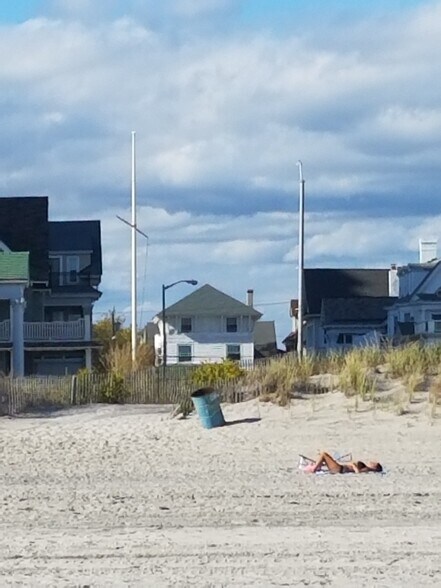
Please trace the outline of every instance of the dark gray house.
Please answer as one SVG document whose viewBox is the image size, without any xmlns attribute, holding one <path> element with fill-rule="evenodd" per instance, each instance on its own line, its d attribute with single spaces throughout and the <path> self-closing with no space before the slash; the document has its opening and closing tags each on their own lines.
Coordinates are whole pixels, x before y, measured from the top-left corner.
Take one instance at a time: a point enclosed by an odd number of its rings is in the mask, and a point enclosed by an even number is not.
<svg viewBox="0 0 441 588">
<path fill-rule="evenodd" d="M 381 337 L 387 335 L 387 307 L 394 303 L 397 285 L 395 268 L 389 269 L 336 269 L 314 268 L 304 270 L 303 313 L 304 318 L 303 335 L 305 349 L 312 351 L 342 350 L 355 346 L 378 342 Z M 293 332 L 284 341 L 286 345 L 295 340 L 297 335 L 298 301 L 291 302 L 291 315 L 293 319 Z"/>
<path fill-rule="evenodd" d="M 2 197 L 0 201 L 0 295 L 0 371 L 17 376 L 25 374 L 71 374 L 84 367 L 91 367 L 93 348 L 97 346 L 92 336 L 92 317 L 93 305 L 101 295 L 99 288 L 102 272 L 100 221 L 48 221 L 48 197 Z"/>
</svg>

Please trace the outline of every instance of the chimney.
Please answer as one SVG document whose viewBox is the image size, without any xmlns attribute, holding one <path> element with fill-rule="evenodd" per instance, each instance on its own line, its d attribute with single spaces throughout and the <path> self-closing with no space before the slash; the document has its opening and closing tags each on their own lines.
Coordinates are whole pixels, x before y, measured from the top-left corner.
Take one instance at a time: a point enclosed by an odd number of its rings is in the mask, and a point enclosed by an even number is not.
<svg viewBox="0 0 441 588">
<path fill-rule="evenodd" d="M 399 295 L 399 285 L 397 265 L 395 264 L 391 264 L 391 266 L 389 270 L 389 296 L 398 297 Z"/>
<path fill-rule="evenodd" d="M 247 295 L 246 304 L 251 307 L 253 307 L 254 299 L 254 290 L 252 289 L 248 289 L 247 291 Z"/>
<path fill-rule="evenodd" d="M 433 260 L 437 258 L 437 239 L 426 240 L 420 239 L 419 242 L 419 257 L 420 255 L 419 263 L 426 263 Z"/>
</svg>

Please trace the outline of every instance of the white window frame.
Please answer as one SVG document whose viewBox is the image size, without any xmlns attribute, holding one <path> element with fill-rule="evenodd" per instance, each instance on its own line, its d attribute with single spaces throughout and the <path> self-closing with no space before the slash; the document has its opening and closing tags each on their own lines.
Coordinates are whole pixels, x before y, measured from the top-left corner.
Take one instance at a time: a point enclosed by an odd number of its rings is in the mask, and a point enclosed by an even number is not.
<svg viewBox="0 0 441 588">
<path fill-rule="evenodd" d="M 193 318 L 189 316 L 182 316 L 180 320 L 180 332 L 183 333 L 191 333 L 193 330 Z M 189 329 L 185 328 L 184 330 L 183 325 L 183 321 L 185 320 L 190 322 L 190 327 Z"/>
<path fill-rule="evenodd" d="M 225 322 L 225 326 L 227 334 L 228 333 L 237 333 L 239 330 L 239 322 L 238 317 L 234 316 L 229 316 L 231 317 L 226 317 Z M 230 321 L 234 320 L 236 322 L 234 323 L 235 329 L 231 330 L 227 327 L 229 327 L 229 321 Z"/>
<path fill-rule="evenodd" d="M 434 333 L 441 333 L 441 313 L 432 313 L 432 317 Z"/>
<path fill-rule="evenodd" d="M 178 344 L 177 349 L 178 347 L 178 363 L 191 363 L 193 358 L 193 352 L 192 345 L 186 344 Z M 185 359 L 183 358 L 188 356 L 181 355 L 181 349 L 185 347 L 190 349 L 190 355 Z"/>
<path fill-rule="evenodd" d="M 241 359 L 241 348 L 240 344 L 230 343 L 228 344 L 226 344 L 226 358 L 235 361 L 240 361 Z M 229 357 L 231 353 L 232 356 L 234 354 L 228 349 L 232 347 L 238 348 L 238 353 L 239 357 L 237 358 Z"/>
<path fill-rule="evenodd" d="M 65 270 L 66 284 L 70 285 L 79 283 L 80 259 L 78 255 L 67 255 L 63 261 L 65 262 Z M 75 267 L 69 267 L 72 265 L 72 261 Z"/>
</svg>

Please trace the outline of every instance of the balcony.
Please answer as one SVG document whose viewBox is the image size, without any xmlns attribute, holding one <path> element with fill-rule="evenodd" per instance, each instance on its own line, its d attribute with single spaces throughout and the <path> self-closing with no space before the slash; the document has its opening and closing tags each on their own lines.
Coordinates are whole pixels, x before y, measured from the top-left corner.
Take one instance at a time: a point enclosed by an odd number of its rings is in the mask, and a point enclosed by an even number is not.
<svg viewBox="0 0 441 588">
<path fill-rule="evenodd" d="M 56 272 L 50 271 L 50 288 L 58 288 L 75 287 L 79 289 L 92 287 L 93 288 L 97 288 L 100 279 L 96 276 L 92 276 L 90 273 L 73 271 L 67 272 Z"/>
<path fill-rule="evenodd" d="M 87 332 L 85 319 L 78 319 L 78 320 L 65 322 L 61 321 L 47 322 L 24 322 L 24 338 L 25 342 L 54 342 L 81 341 L 90 339 L 90 333 Z M 10 320 L 0 322 L 0 342 L 8 342 L 12 341 L 12 332 Z"/>
</svg>

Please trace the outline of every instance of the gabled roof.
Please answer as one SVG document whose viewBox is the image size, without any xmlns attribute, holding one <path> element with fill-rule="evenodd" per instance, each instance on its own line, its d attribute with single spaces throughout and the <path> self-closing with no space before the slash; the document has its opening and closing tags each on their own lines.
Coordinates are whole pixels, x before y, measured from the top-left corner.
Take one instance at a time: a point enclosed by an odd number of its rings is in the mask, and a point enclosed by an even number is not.
<svg viewBox="0 0 441 588">
<path fill-rule="evenodd" d="M 389 294 L 389 269 L 321 269 L 305 269 L 304 274 L 305 314 L 320 314 L 322 299 L 337 298 L 376 297 L 387 297 Z"/>
<path fill-rule="evenodd" d="M 323 325 L 338 324 L 369 323 L 381 323 L 385 321 L 387 317 L 387 307 L 398 299 L 395 297 L 360 297 L 356 298 L 345 298 L 323 299 L 322 304 L 321 321 Z"/>
<path fill-rule="evenodd" d="M 46 282 L 49 278 L 48 245 L 48 197 L 0 197 L 0 239 L 11 251 L 20 252 L 29 251 L 29 266 L 30 280 L 38 282 Z"/>
<path fill-rule="evenodd" d="M 426 270 L 428 270 L 424 278 L 412 292 L 409 297 L 411 299 L 421 288 L 428 280 L 429 278 L 441 264 L 441 260 L 434 260 L 430 262 L 423 264 L 417 264 Z M 416 265 L 414 263 L 414 268 Z"/>
<path fill-rule="evenodd" d="M 196 315 L 249 316 L 256 318 L 260 318 L 262 314 L 253 308 L 243 303 L 220 291 L 208 284 L 205 285 L 194 291 L 166 309 L 166 315 L 187 315 L 191 316 Z M 155 315 L 160 318 L 162 313 Z"/>
<path fill-rule="evenodd" d="M 4 281 L 9 282 L 29 282 L 29 252 L 0 252 L 0 282 Z"/>
<path fill-rule="evenodd" d="M 99 220 L 82 220 L 80 221 L 49 221 L 49 249 L 51 253 L 60 252 L 69 252 L 92 251 L 90 271 L 92 275 L 102 275 L 101 230 Z"/>
</svg>

